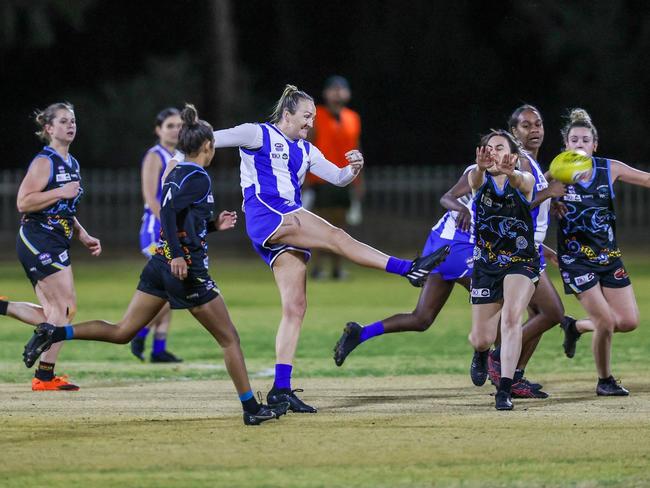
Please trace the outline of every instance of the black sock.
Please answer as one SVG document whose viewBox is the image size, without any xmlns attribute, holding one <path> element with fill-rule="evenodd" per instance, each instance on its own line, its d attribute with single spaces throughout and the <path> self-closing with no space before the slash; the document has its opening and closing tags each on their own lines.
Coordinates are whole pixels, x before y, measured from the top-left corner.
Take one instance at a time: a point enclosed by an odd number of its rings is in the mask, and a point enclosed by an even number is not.
<svg viewBox="0 0 650 488">
<path fill-rule="evenodd" d="M 260 409 L 260 405 L 254 397 L 251 398 L 247 400 L 244 400 L 241 402 L 244 410 L 249 413 L 253 414 L 257 414 L 258 413 Z"/>
<path fill-rule="evenodd" d="M 53 342 L 60 342 L 66 340 L 67 336 L 67 333 L 66 328 L 68 327 L 56 327 L 52 335 Z"/>
<path fill-rule="evenodd" d="M 513 379 L 505 377 L 501 377 L 499 385 L 499 391 L 504 391 L 508 393 L 509 395 L 511 392 L 511 388 L 513 383 Z"/>
<path fill-rule="evenodd" d="M 500 345 L 496 347 L 495 348 L 491 354 L 493 360 L 498 361 L 500 361 Z"/>
<path fill-rule="evenodd" d="M 49 363 L 40 361 L 37 368 L 35 372 L 35 377 L 42 381 L 50 381 L 54 379 L 54 371 L 55 363 Z"/>
<path fill-rule="evenodd" d="M 8 306 L 9 302 L 4 300 L 0 300 L 0 315 L 6 315 L 7 313 Z"/>
<path fill-rule="evenodd" d="M 612 382 L 614 380 L 613 376 L 610 375 L 609 377 L 605 378 L 599 378 L 598 380 L 598 385 L 605 384 Z"/>
<path fill-rule="evenodd" d="M 524 376 L 524 369 L 516 369 L 513 378 L 513 380 L 515 383 L 521 380 Z"/>
</svg>

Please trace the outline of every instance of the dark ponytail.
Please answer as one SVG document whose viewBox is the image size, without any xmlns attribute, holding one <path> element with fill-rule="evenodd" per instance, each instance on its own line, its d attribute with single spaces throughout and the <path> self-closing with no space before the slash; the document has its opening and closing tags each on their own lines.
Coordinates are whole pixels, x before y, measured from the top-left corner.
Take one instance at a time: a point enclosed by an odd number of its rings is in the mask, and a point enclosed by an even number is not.
<svg viewBox="0 0 650 488">
<path fill-rule="evenodd" d="M 199 119 L 197 109 L 191 104 L 187 104 L 180 114 L 183 124 L 179 134 L 179 140 L 177 148 L 187 155 L 197 153 L 206 140 L 214 142 L 213 127 L 206 121 Z"/>
</svg>

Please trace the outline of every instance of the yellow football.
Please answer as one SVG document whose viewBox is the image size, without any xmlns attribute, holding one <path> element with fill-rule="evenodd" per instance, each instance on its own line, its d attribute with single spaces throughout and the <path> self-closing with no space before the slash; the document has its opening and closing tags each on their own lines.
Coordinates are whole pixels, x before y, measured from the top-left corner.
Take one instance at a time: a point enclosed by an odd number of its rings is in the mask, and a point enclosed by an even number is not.
<svg viewBox="0 0 650 488">
<path fill-rule="evenodd" d="M 552 161 L 550 165 L 550 173 L 553 179 L 557 180 L 563 183 L 570 184 L 575 182 L 592 169 L 592 159 L 585 152 L 578 150 L 572 150 L 563 152 L 556 156 Z"/>
</svg>

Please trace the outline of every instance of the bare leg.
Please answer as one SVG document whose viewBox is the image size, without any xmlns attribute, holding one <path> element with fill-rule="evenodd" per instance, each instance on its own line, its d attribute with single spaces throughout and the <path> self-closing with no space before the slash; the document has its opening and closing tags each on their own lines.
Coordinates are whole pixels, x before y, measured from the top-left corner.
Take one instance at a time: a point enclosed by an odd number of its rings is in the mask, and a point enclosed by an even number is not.
<svg viewBox="0 0 650 488">
<path fill-rule="evenodd" d="M 512 379 L 521 353 L 522 337 L 521 318 L 535 290 L 534 284 L 528 277 L 518 274 L 512 274 L 505 277 L 503 283 L 503 290 L 504 300 L 501 315 L 501 376 Z"/>
<path fill-rule="evenodd" d="M 223 299 L 220 296 L 203 305 L 190 309 L 192 314 L 210 333 L 217 341 L 223 350 L 224 360 L 227 370 L 239 395 L 243 394 L 251 390 L 243 353 L 240 346 L 240 341 L 236 328 L 232 322 Z"/>
<path fill-rule="evenodd" d="M 123 344 L 128 343 L 144 325 L 150 322 L 160 310 L 166 302 L 161 298 L 136 290 L 136 291 L 121 321 L 116 324 L 100 320 L 89 321 L 75 325 L 73 329 L 73 338 L 76 340 L 90 340 Z"/>
<path fill-rule="evenodd" d="M 524 370 L 526 366 L 541 339 L 543 333 L 550 329 L 561 321 L 564 316 L 564 308 L 559 296 L 548 276 L 546 272 L 541 273 L 539 282 L 532 297 L 529 305 L 533 307 L 536 313 L 524 325 L 522 331 L 522 350 L 517 367 Z"/>
<path fill-rule="evenodd" d="M 306 297 L 306 267 L 303 254 L 295 252 L 286 252 L 278 256 L 274 263 L 273 269 L 274 275 L 280 294 L 282 305 L 282 316 L 276 337 L 276 356 L 278 364 L 293 364 L 296 349 L 307 304 Z"/>
<path fill-rule="evenodd" d="M 357 264 L 385 271 L 389 256 L 353 238 L 343 230 L 333 226 L 323 219 L 303 208 L 296 212 L 285 216 L 282 224 L 272 237 L 271 243 L 282 243 L 300 247 L 321 249 L 338 254 Z"/>
<path fill-rule="evenodd" d="M 69 266 L 45 278 L 37 283 L 35 291 L 43 307 L 47 323 L 61 327 L 71 322 L 76 313 L 76 296 L 74 288 L 73 274 L 71 266 Z M 59 343 L 54 345 L 47 351 L 42 354 L 40 360 L 46 363 L 56 363 L 59 351 L 63 344 Z"/>
<path fill-rule="evenodd" d="M 592 338 L 592 350 L 594 357 L 599 378 L 608 378 L 611 374 L 611 366 L 610 361 L 612 337 L 615 326 L 615 317 L 610 305 L 604 295 L 600 285 L 597 285 L 584 292 L 580 293 L 578 297 L 583 307 L 589 316 L 589 322 L 594 328 L 594 334 Z"/>
<path fill-rule="evenodd" d="M 496 339 L 499 322 L 501 315 L 502 303 L 491 303 L 485 304 L 472 305 L 472 329 L 469 335 L 469 340 L 475 351 L 483 352 L 489 349 Z"/>
<path fill-rule="evenodd" d="M 27 302 L 8 302 L 7 316 L 14 318 L 29 325 L 38 325 L 39 323 L 46 322 L 47 318 L 45 314 L 42 306 Z"/>
<path fill-rule="evenodd" d="M 454 281 L 444 281 L 439 273 L 430 275 L 421 292 L 418 302 L 414 311 L 409 313 L 396 314 L 382 321 L 384 325 L 384 333 L 412 331 L 422 332 L 427 330 L 433 323 L 448 299 L 453 289 Z M 464 278 L 462 283 L 466 288 L 469 284 L 469 279 Z"/>
</svg>

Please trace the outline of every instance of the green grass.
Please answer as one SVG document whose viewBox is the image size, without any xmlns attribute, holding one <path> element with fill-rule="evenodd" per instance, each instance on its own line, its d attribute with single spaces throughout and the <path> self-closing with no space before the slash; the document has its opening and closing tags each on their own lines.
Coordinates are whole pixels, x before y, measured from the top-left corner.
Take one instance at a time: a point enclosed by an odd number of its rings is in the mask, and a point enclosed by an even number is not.
<svg viewBox="0 0 650 488">
<path fill-rule="evenodd" d="M 331 357 L 332 348 L 346 322 L 352 320 L 366 324 L 414 307 L 419 291 L 400 278 L 375 271 L 354 267 L 350 280 L 343 282 L 310 282 L 308 286 L 308 309 L 295 363 L 296 377 L 371 376 L 448 373 L 465 374 L 471 353 L 466 337 L 471 323 L 471 311 L 466 292 L 458 287 L 430 330 L 426 332 L 385 335 L 361 346 L 342 369 L 334 367 Z M 145 365 L 133 361 L 126 346 L 80 341 L 67 343 L 59 357 L 59 366 L 79 380 L 125 381 L 130 379 L 225 378 L 218 346 L 203 328 L 185 311 L 174 312 L 169 348 L 187 361 L 177 367 Z M 252 375 L 273 367 L 275 333 L 280 316 L 279 296 L 270 272 L 258 261 L 213 261 L 212 275 L 219 285 L 240 335 L 245 355 Z M 119 320 L 134 291 L 142 265 L 142 261 L 116 261 L 108 263 L 83 262 L 74 267 L 78 301 L 78 312 L 75 322 L 99 318 L 111 321 Z M 615 335 L 613 354 L 614 372 L 623 376 L 630 371 L 649 370 L 650 331 L 643 323 L 650 314 L 650 264 L 637 257 L 625 260 L 631 273 L 643 324 L 632 334 Z M 558 327 L 545 336 L 527 371 L 529 376 L 565 371 L 592 372 L 594 368 L 588 339 L 580 340 L 575 360 L 567 361 L 561 352 L 562 334 Z M 20 364 L 21 348 L 30 335 L 30 329 L 9 318 L 0 318 L 0 365 L 0 382 L 24 382 L 30 375 Z M 0 264 L 0 292 L 16 300 L 34 301 L 33 293 L 18 264 Z M 581 317 L 583 312 L 574 298 L 562 295 L 568 313 Z M 550 274 L 560 290 L 557 270 L 551 269 Z"/>
<path fill-rule="evenodd" d="M 472 317 L 466 291 L 458 287 L 429 332 L 385 335 L 360 346 L 340 369 L 333 365 L 331 350 L 346 321 L 372 322 L 414 307 L 419 292 L 400 278 L 352 266 L 349 282 L 309 282 L 309 306 L 295 364 L 294 387 L 305 387 L 305 398 L 321 408 L 316 416 L 291 415 L 257 428 L 242 427 L 238 403 L 224 370 L 218 345 L 187 312 L 174 312 L 169 348 L 186 360 L 180 366 L 137 363 L 126 346 L 80 341 L 67 343 L 59 356 L 57 371 L 69 373 L 83 388 L 75 393 L 29 391 L 30 372 L 20 362 L 23 345 L 31 333 L 30 328 L 8 318 L 0 317 L 0 451 L 0 486 L 15 487 L 246 487 L 476 487 L 480 486 L 539 487 L 650 486 L 650 362 L 647 358 L 650 347 L 650 265 L 640 255 L 627 258 L 641 313 L 641 326 L 633 333 L 615 335 L 612 359 L 615 372 L 633 392 L 629 398 L 597 398 L 594 393 L 596 375 L 588 336 L 579 341 L 576 357 L 570 361 L 562 354 L 560 329 L 548 331 L 529 365 L 526 376 L 544 382 L 552 396 L 546 400 L 517 400 L 514 413 L 495 412 L 490 387 L 474 388 L 466 375 L 472 351 L 466 339 Z M 212 275 L 219 284 L 239 333 L 255 389 L 266 390 L 271 384 L 268 371 L 274 365 L 274 340 L 280 312 L 279 298 L 270 272 L 258 260 L 212 260 Z M 118 320 L 133 294 L 143 261 L 104 261 L 75 263 L 79 321 L 95 318 Z M 0 263 L 0 292 L 16 300 L 33 301 L 32 289 L 17 263 Z M 562 296 L 569 314 L 583 315 L 575 298 Z M 557 286 L 558 270 L 549 270 Z"/>
</svg>

